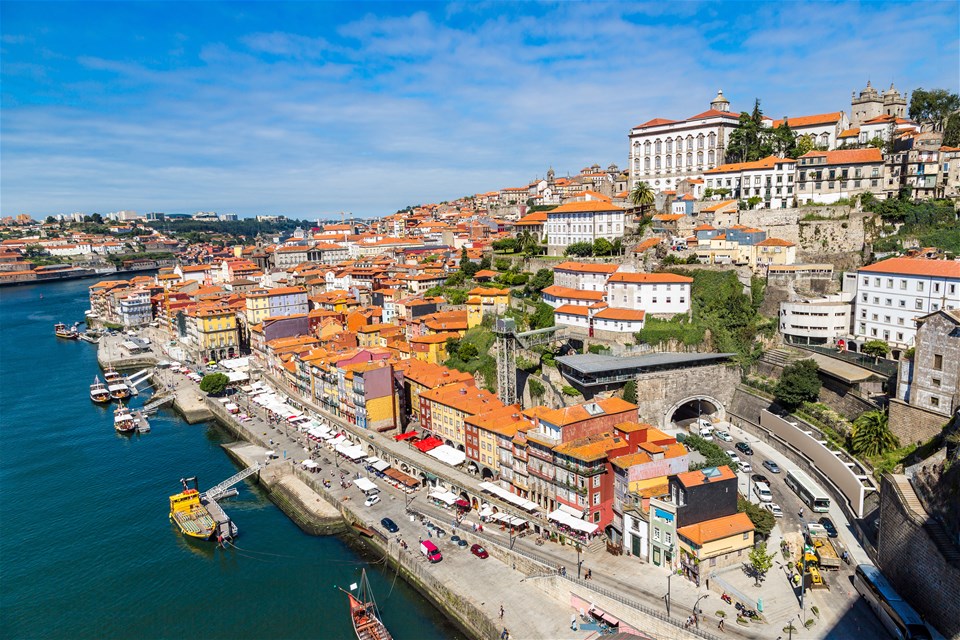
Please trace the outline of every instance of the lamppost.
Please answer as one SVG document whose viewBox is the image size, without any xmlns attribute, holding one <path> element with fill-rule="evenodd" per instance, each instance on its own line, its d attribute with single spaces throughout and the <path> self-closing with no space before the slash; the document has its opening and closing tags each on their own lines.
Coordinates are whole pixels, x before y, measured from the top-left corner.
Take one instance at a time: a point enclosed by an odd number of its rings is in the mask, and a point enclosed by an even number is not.
<svg viewBox="0 0 960 640">
<path fill-rule="evenodd" d="M 668 580 L 668 590 L 664 597 L 666 605 L 667 615 L 669 619 L 670 614 L 671 594 L 671 588 L 670 583 L 672 576 L 672 568 L 671 571 L 667 576 Z"/>
<path fill-rule="evenodd" d="M 707 598 L 710 594 L 704 594 L 699 596 L 694 605 L 693 610 L 694 618 L 697 630 L 699 628 L 699 614 L 698 605 L 701 600 Z"/>
<path fill-rule="evenodd" d="M 581 546 L 579 542 L 575 542 L 575 548 L 577 552 L 577 557 L 578 579 L 582 578 L 581 577 L 581 569 L 582 565 L 581 554 Z"/>
</svg>

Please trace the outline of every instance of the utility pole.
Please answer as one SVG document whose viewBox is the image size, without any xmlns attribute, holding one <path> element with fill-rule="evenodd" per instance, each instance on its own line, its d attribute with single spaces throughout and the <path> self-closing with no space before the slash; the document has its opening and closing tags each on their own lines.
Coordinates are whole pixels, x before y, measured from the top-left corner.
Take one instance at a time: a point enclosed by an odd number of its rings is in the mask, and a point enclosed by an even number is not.
<svg viewBox="0 0 960 640">
<path fill-rule="evenodd" d="M 703 594 L 696 600 L 693 609 L 694 618 L 697 630 L 699 628 L 699 618 L 698 605 L 701 600 L 707 598 L 710 594 Z"/>
<path fill-rule="evenodd" d="M 672 570 L 668 575 L 668 590 L 665 596 L 667 615 L 669 619 L 670 613 L 671 588 Z"/>
</svg>

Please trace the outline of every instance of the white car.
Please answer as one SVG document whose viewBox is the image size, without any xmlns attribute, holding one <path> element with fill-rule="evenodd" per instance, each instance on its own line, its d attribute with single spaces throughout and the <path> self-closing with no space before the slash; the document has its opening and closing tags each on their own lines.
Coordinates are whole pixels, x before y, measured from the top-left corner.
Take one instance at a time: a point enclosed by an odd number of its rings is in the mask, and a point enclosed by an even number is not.
<svg viewBox="0 0 960 640">
<path fill-rule="evenodd" d="M 728 456 L 731 460 L 733 462 L 741 466 L 741 469 L 743 463 L 738 454 L 733 452 L 728 452 Z"/>
<path fill-rule="evenodd" d="M 741 462 L 739 468 L 740 472 L 748 473 L 752 472 L 752 465 L 748 462 Z"/>
<path fill-rule="evenodd" d="M 727 442 L 732 442 L 733 440 L 732 436 L 727 432 L 718 430 L 713 433 L 720 440 Z"/>
<path fill-rule="evenodd" d="M 369 507 L 380 502 L 380 496 L 377 494 L 375 494 L 370 496 L 365 500 L 364 505 Z"/>
<path fill-rule="evenodd" d="M 767 503 L 763 503 L 761 506 L 769 511 L 773 514 L 775 518 L 779 518 L 783 517 L 783 513 L 781 508 L 778 504 L 771 502 Z"/>
</svg>

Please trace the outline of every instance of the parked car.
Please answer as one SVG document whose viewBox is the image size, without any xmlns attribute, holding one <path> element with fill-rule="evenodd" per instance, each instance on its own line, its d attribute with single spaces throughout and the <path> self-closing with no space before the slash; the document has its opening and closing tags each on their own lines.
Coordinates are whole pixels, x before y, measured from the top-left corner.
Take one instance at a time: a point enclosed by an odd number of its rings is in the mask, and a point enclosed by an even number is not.
<svg viewBox="0 0 960 640">
<path fill-rule="evenodd" d="M 742 465 L 742 461 L 738 454 L 734 452 L 730 452 L 727 454 L 731 461 L 739 465 Z"/>
<path fill-rule="evenodd" d="M 783 517 L 783 513 L 781 508 L 778 504 L 771 502 L 763 503 L 761 506 L 769 511 L 773 514 L 775 518 L 779 518 Z"/>
<path fill-rule="evenodd" d="M 838 537 L 838 533 L 836 528 L 832 522 L 829 517 L 823 517 L 819 519 L 820 526 L 821 524 L 825 530 L 830 538 L 834 538 Z"/>
<path fill-rule="evenodd" d="M 392 519 L 388 518 L 384 518 L 381 520 L 381 524 L 389 533 L 395 533 L 399 531 L 399 527 Z"/>
<path fill-rule="evenodd" d="M 769 486 L 769 482 L 766 476 L 759 474 L 754 474 L 751 478 L 753 483 L 763 483 Z"/>
<path fill-rule="evenodd" d="M 737 450 L 748 456 L 753 455 L 753 451 L 751 447 L 745 442 L 740 442 L 735 445 L 735 447 Z"/>
<path fill-rule="evenodd" d="M 482 546 L 478 544 L 474 544 L 470 549 L 471 553 L 481 559 L 485 559 L 489 557 L 488 553 Z"/>
<path fill-rule="evenodd" d="M 749 462 L 745 461 L 740 463 L 739 470 L 744 473 L 751 473 L 753 469 L 752 470 L 752 466 Z"/>
<path fill-rule="evenodd" d="M 370 496 L 365 500 L 364 505 L 369 507 L 380 502 L 380 496 L 377 494 L 375 494 Z"/>
<path fill-rule="evenodd" d="M 777 463 L 771 460 L 766 460 L 761 464 L 768 470 L 772 473 L 777 474 L 781 472 L 779 467 Z"/>
<path fill-rule="evenodd" d="M 732 436 L 728 432 L 719 430 L 714 432 L 714 435 L 720 440 L 726 442 L 732 442 L 733 440 Z"/>
</svg>

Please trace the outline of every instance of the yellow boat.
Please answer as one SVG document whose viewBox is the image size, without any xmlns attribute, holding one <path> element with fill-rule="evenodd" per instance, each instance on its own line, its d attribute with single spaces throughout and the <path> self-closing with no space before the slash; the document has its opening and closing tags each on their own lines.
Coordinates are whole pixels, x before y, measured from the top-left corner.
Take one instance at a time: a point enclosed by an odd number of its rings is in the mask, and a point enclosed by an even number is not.
<svg viewBox="0 0 960 640">
<path fill-rule="evenodd" d="M 217 524 L 213 517 L 202 502 L 197 486 L 197 477 L 191 478 L 182 478 L 183 491 L 170 497 L 170 519 L 175 522 L 183 534 L 190 537 L 208 540 L 212 537 L 217 529 Z M 193 487 L 188 486 L 191 480 L 193 483 Z"/>
</svg>

